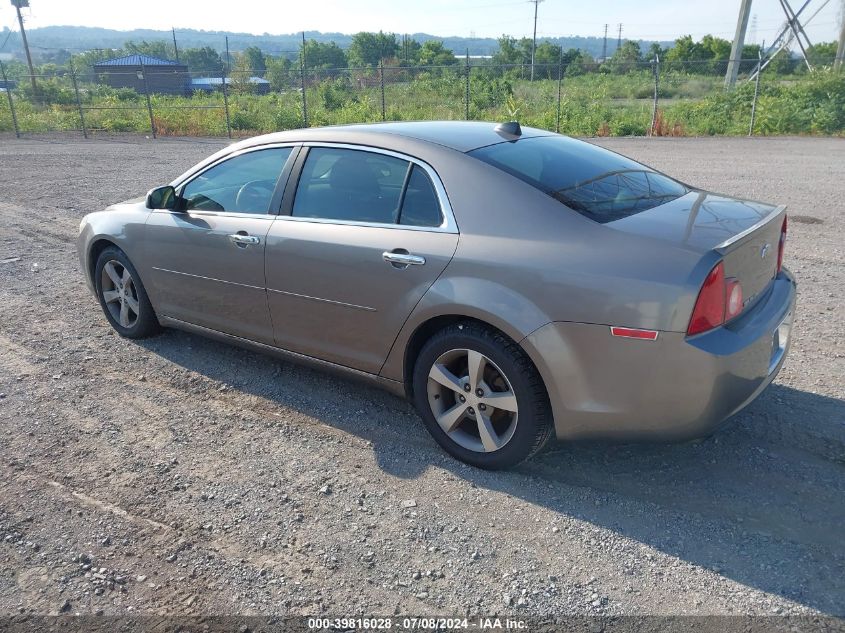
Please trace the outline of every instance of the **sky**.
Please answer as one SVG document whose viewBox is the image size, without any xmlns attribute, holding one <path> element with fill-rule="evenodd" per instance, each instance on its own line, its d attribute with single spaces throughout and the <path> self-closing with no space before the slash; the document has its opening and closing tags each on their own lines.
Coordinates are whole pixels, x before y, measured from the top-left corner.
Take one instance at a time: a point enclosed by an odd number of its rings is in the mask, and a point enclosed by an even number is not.
<svg viewBox="0 0 845 633">
<path fill-rule="evenodd" d="M 54 25 L 98 26 L 123 30 L 135 28 L 168 29 L 172 27 L 274 34 L 311 30 L 348 33 L 381 30 L 398 33 L 422 32 L 442 36 L 496 37 L 504 33 L 517 37 L 530 36 L 533 28 L 534 3 L 528 0 L 318 0 L 309 2 L 295 1 L 239 0 L 235 3 L 209 2 L 205 0 L 149 0 L 116 2 L 112 0 L 31 0 L 31 7 L 23 10 L 27 28 Z M 697 39 L 708 33 L 728 39 L 733 38 L 740 0 L 541 0 L 538 9 L 538 36 L 603 36 L 605 23 L 609 24 L 609 37 L 616 37 L 619 22 L 623 24 L 623 37 L 632 39 L 669 40 L 688 33 Z M 772 41 L 784 20 L 779 0 L 753 0 L 752 15 L 757 17 L 749 27 L 747 42 Z M 805 29 L 812 42 L 838 39 L 840 17 L 845 0 L 829 0 L 827 4 Z M 14 10 L 8 0 L 0 0 L 0 26 L 18 30 Z M 802 18 L 811 15 L 826 0 L 811 0 Z M 805 0 L 791 0 L 794 10 Z"/>
</svg>

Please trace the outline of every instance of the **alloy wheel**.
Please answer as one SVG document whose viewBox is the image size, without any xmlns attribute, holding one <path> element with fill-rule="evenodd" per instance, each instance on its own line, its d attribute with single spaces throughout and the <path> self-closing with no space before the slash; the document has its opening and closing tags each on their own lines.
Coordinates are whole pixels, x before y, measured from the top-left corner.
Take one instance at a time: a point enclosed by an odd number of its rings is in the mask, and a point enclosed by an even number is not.
<svg viewBox="0 0 845 633">
<path fill-rule="evenodd" d="M 467 450 L 485 453 L 496 451 L 504 447 L 512 439 L 518 420 L 518 409 L 516 396 L 504 372 L 489 358 L 477 351 L 469 349 L 454 349 L 441 354 L 430 369 L 427 384 L 428 402 L 437 423 L 450 439 Z"/>
<path fill-rule="evenodd" d="M 103 266 L 101 280 L 101 291 L 104 304 L 113 318 L 121 327 L 129 329 L 137 323 L 140 313 L 140 308 L 137 291 L 135 284 L 127 267 L 117 260 L 110 260 Z"/>
</svg>

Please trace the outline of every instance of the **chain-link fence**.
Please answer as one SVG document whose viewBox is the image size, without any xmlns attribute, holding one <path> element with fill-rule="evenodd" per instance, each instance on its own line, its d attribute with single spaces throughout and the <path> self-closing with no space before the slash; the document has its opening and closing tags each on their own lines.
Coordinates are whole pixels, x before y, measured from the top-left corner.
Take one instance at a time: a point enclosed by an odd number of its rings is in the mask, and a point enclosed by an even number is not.
<svg viewBox="0 0 845 633">
<path fill-rule="evenodd" d="M 86 68 L 64 67 L 47 74 L 17 76 L 15 82 L 4 75 L 0 100 L 0 130 L 22 134 L 62 131 L 83 134 L 133 132 L 154 136 L 242 136 L 301 127 L 376 121 L 457 119 L 502 121 L 514 119 L 528 125 L 579 136 L 610 135 L 706 135 L 710 134 L 841 133 L 845 130 L 845 74 L 820 64 L 811 72 L 797 65 L 788 72 L 758 71 L 760 59 L 739 59 L 739 76 L 733 89 L 725 89 L 726 61 L 676 62 L 669 61 L 585 63 L 535 64 L 532 74 L 531 65 L 497 65 L 486 59 L 457 58 L 451 63 L 435 66 L 385 65 L 354 68 L 306 68 L 299 59 L 271 69 L 223 68 L 211 72 L 193 70 L 184 65 L 132 55 L 119 64 L 99 63 Z"/>
</svg>

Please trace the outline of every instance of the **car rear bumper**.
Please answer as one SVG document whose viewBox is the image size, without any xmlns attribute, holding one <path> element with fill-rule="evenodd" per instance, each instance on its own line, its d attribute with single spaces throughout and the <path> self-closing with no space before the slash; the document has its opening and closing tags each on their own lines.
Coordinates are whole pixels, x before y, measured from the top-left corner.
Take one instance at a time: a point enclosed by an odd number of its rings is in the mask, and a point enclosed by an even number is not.
<svg viewBox="0 0 845 633">
<path fill-rule="evenodd" d="M 554 414 L 556 434 L 561 439 L 602 438 L 622 440 L 682 440 L 708 435 L 727 419 L 755 399 L 777 375 L 789 349 L 796 294 L 795 280 L 785 268 L 754 306 L 730 324 L 691 338 L 680 332 L 661 332 L 655 341 L 612 337 L 607 325 L 558 322 L 547 324 L 524 339 L 522 345 L 535 362 L 547 386 Z"/>
</svg>

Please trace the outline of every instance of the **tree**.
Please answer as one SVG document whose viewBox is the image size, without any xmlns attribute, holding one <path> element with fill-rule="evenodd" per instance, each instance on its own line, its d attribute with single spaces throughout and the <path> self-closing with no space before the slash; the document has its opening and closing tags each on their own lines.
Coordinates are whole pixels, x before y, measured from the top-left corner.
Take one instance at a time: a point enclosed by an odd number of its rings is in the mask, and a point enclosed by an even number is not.
<svg viewBox="0 0 845 633">
<path fill-rule="evenodd" d="M 163 40 L 153 41 L 149 42 L 145 40 L 138 42 L 129 40 L 124 45 L 125 54 L 129 55 L 136 54 L 146 55 L 162 59 L 170 59 L 170 49 L 167 42 Z"/>
<path fill-rule="evenodd" d="M 404 39 L 400 47 L 399 55 L 401 60 L 400 65 L 415 65 L 419 63 L 420 52 L 422 47 L 421 42 L 409 37 Z"/>
<path fill-rule="evenodd" d="M 497 39 L 498 45 L 498 49 L 494 54 L 492 60 L 495 65 L 517 65 L 523 63 L 522 54 L 518 46 L 518 41 L 514 38 L 508 35 L 504 35 Z"/>
<path fill-rule="evenodd" d="M 792 73 L 799 65 L 788 50 L 782 49 L 773 57 L 765 72 L 769 72 L 782 75 Z M 803 65 L 803 60 L 799 63 Z"/>
<path fill-rule="evenodd" d="M 445 48 L 442 41 L 434 40 L 428 40 L 420 46 L 418 57 L 418 63 L 422 66 L 442 66 L 455 64 L 457 61 L 453 51 Z"/>
<path fill-rule="evenodd" d="M 833 64 L 836 55 L 838 44 L 834 41 L 829 42 L 819 43 L 810 46 L 807 50 L 807 54 L 811 64 L 816 65 L 829 65 Z"/>
<path fill-rule="evenodd" d="M 384 59 L 395 57 L 400 49 L 394 34 L 386 34 L 380 31 L 378 33 L 366 32 L 360 32 L 354 35 L 349 48 L 347 57 L 351 66 L 376 66 Z"/>
<path fill-rule="evenodd" d="M 694 72 L 703 67 L 700 63 L 708 59 L 708 53 L 701 44 L 695 42 L 689 34 L 676 39 L 674 44 L 666 53 L 667 66 L 674 69 Z"/>
<path fill-rule="evenodd" d="M 611 70 L 616 73 L 626 73 L 636 69 L 643 61 L 642 54 L 639 43 L 632 40 L 626 40 L 614 53 L 609 63 Z"/>
<path fill-rule="evenodd" d="M 545 40 L 537 45 L 535 52 L 535 77 L 550 79 L 557 77 L 558 69 L 561 59 L 561 46 Z"/>
<path fill-rule="evenodd" d="M 700 72 L 709 72 L 721 75 L 725 73 L 727 69 L 727 63 L 730 58 L 732 48 L 732 44 L 727 40 L 720 38 L 714 37 L 708 34 L 703 37 L 701 41 L 701 46 L 707 59 L 711 62 L 707 64 L 702 64 L 703 67 Z"/>
<path fill-rule="evenodd" d="M 285 57 L 266 57 L 266 64 L 267 70 L 266 77 L 270 83 L 271 90 L 279 92 L 289 89 L 295 85 L 297 80 L 298 70 L 293 68 L 293 62 L 289 59 Z"/>
<path fill-rule="evenodd" d="M 649 48 L 646 54 L 646 59 L 650 61 L 655 59 L 656 56 L 661 62 L 665 60 L 666 54 L 667 49 L 665 49 L 657 42 L 653 42 Z"/>
<path fill-rule="evenodd" d="M 254 92 L 255 86 L 250 80 L 255 73 L 252 67 L 252 60 L 245 53 L 236 53 L 234 57 L 234 64 L 231 70 L 230 85 L 233 92 L 246 94 Z"/>
<path fill-rule="evenodd" d="M 180 61 L 188 66 L 189 70 L 194 73 L 200 73 L 215 76 L 220 74 L 223 67 L 223 63 L 221 58 L 217 51 L 210 47 L 206 46 L 201 48 L 187 48 L 180 50 Z"/>
<path fill-rule="evenodd" d="M 317 68 L 322 69 L 343 68 L 347 66 L 347 58 L 345 53 L 334 41 L 327 43 L 311 39 L 306 42 L 304 47 L 305 63 L 306 68 Z"/>
<path fill-rule="evenodd" d="M 570 49 L 564 53 L 564 63 L 566 76 L 572 77 L 581 75 L 587 72 L 594 72 L 598 67 L 598 65 L 593 57 L 587 52 L 576 49 Z"/>
<path fill-rule="evenodd" d="M 748 74 L 753 73 L 757 66 L 759 54 L 761 53 L 761 46 L 756 44 L 744 44 L 742 51 L 739 72 L 743 74 Z"/>
<path fill-rule="evenodd" d="M 252 76 L 264 77 L 266 69 L 265 57 L 261 49 L 256 46 L 250 46 L 242 52 L 241 57 L 245 59 L 244 65 L 250 69 Z"/>
<path fill-rule="evenodd" d="M 518 40 L 507 35 L 504 35 L 498 39 L 498 50 L 493 56 L 493 64 L 503 66 L 512 66 L 511 71 L 516 69 L 512 67 L 518 66 L 520 73 L 531 63 L 531 58 L 532 40 L 529 38 L 522 38 Z"/>
</svg>

